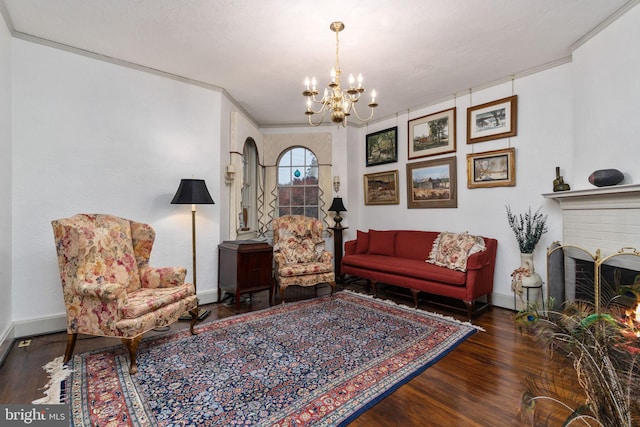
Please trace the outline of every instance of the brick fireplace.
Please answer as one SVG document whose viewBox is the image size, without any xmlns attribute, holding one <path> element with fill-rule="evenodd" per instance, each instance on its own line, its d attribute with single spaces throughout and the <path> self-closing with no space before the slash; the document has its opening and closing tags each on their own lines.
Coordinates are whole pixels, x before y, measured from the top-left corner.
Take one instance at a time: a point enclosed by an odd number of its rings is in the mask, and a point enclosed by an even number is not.
<svg viewBox="0 0 640 427">
<path fill-rule="evenodd" d="M 600 286 L 607 293 L 607 287 L 612 288 L 632 282 L 636 274 L 640 274 L 640 228 L 640 185 L 633 184 L 544 194 L 545 198 L 556 200 L 560 204 L 563 224 L 562 256 L 553 255 L 549 257 L 549 291 L 551 295 L 564 301 L 579 298 L 593 299 L 593 291 L 586 288 L 584 283 L 593 283 L 594 261 L 596 257 L 603 262 L 599 271 L 600 280 L 607 286 Z"/>
</svg>

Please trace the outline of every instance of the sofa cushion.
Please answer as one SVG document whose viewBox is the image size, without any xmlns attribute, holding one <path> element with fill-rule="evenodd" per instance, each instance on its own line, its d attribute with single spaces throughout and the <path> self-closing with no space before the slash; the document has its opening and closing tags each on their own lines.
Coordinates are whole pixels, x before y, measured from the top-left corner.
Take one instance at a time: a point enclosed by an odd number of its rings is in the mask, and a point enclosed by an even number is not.
<svg viewBox="0 0 640 427">
<path fill-rule="evenodd" d="M 398 281 L 392 284 L 402 286 L 402 277 L 409 277 L 452 285 L 459 286 L 464 286 L 466 283 L 466 273 L 427 263 L 422 260 L 416 260 L 378 255 L 362 254 L 355 254 L 343 257 L 343 264 L 350 267 L 375 271 L 381 271 L 386 273 L 398 275 Z"/>
<path fill-rule="evenodd" d="M 454 233 L 442 232 L 434 242 L 432 250 L 426 262 L 451 269 L 466 272 L 467 258 L 472 254 L 486 250 L 484 239 L 479 236 L 474 236 L 467 233 Z"/>
<path fill-rule="evenodd" d="M 427 259 L 432 249 L 433 243 L 439 234 L 438 232 L 424 231 L 415 231 L 399 230 L 396 235 L 394 255 L 395 257 L 419 260 L 423 261 Z"/>
<path fill-rule="evenodd" d="M 367 252 L 368 254 L 377 255 L 394 256 L 394 250 L 396 234 L 396 231 L 387 231 L 369 230 L 369 247 Z"/>
<path fill-rule="evenodd" d="M 360 254 L 365 253 L 368 251 L 369 245 L 369 233 L 358 230 L 357 229 L 357 233 L 356 246 L 355 253 Z"/>
</svg>

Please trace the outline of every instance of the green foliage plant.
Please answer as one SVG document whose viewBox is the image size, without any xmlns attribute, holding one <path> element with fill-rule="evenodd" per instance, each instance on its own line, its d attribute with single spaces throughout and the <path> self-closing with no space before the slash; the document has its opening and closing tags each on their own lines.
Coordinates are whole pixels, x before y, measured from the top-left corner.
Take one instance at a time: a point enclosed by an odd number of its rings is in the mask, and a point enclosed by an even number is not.
<svg viewBox="0 0 640 427">
<path fill-rule="evenodd" d="M 530 206 L 526 213 L 517 215 L 512 212 L 510 206 L 506 206 L 508 222 L 514 233 L 521 253 L 529 254 L 533 253 L 536 246 L 544 233 L 548 231 L 546 224 L 548 216 L 541 213 L 539 207 L 533 214 Z"/>
</svg>

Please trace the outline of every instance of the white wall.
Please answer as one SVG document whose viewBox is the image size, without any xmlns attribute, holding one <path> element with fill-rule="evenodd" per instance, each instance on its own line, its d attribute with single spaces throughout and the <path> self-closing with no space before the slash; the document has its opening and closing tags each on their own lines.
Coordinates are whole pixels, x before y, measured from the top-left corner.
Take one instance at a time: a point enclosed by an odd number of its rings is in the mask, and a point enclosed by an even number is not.
<svg viewBox="0 0 640 427">
<path fill-rule="evenodd" d="M 2 345 L 7 338 L 11 338 L 12 304 L 11 280 L 12 274 L 11 263 L 12 255 L 11 248 L 12 236 L 11 207 L 12 195 L 11 191 L 12 173 L 12 143 L 11 139 L 12 119 L 11 103 L 12 99 L 11 90 L 11 37 L 0 13 L 0 198 L 3 202 L 0 206 L 0 295 L 3 295 L 0 299 L 0 360 L 2 360 Z"/>
<path fill-rule="evenodd" d="M 572 123 L 571 64 L 566 64 L 516 80 L 513 85 L 513 93 L 518 94 L 518 136 L 510 138 L 471 144 L 466 144 L 467 108 L 472 104 L 477 105 L 512 95 L 512 83 L 502 84 L 456 99 L 398 116 L 397 123 L 395 118 L 362 130 L 358 141 L 364 141 L 366 134 L 398 125 L 398 163 L 366 167 L 364 142 L 349 145 L 350 165 L 354 165 L 349 182 L 349 206 L 360 206 L 359 212 L 349 212 L 349 218 L 361 229 L 418 229 L 435 231 L 469 232 L 499 239 L 494 290 L 494 304 L 513 308 L 513 294 L 510 289 L 510 274 L 520 264 L 518 247 L 513 234 L 507 223 L 505 206 L 510 205 L 514 212 L 523 212 L 531 206 L 534 210 L 541 206 L 545 214 L 549 214 L 549 233 L 544 236 L 535 253 L 536 263 L 540 270 L 544 270 L 546 248 L 551 241 L 560 239 L 562 234 L 559 210 L 555 203 L 543 199 L 542 193 L 551 192 L 556 166 L 561 166 L 561 170 L 570 170 L 571 166 L 565 159 L 571 159 Z M 450 108 L 457 106 L 457 149 L 455 153 L 410 160 L 411 163 L 456 156 L 458 201 L 458 208 L 408 209 L 406 167 L 408 156 L 408 120 Z M 516 148 L 516 187 L 504 187 L 467 189 L 467 154 L 509 148 Z M 398 169 L 400 205 L 364 206 L 362 174 Z M 348 230 L 347 238 L 355 238 L 356 228 Z"/>
<path fill-rule="evenodd" d="M 575 170 L 573 180 L 575 189 L 591 188 L 587 178 L 594 170 L 612 168 L 618 169 L 626 175 L 623 184 L 640 183 L 640 169 L 638 165 L 638 155 L 640 149 L 640 50 L 637 45 L 640 40 L 640 6 L 636 6 L 575 51 L 573 56 L 574 64 L 572 77 L 574 97 Z"/>
<path fill-rule="evenodd" d="M 19 195 L 13 202 L 13 319 L 16 323 L 16 335 L 20 335 L 20 322 L 58 316 L 64 311 L 50 220 L 79 213 L 109 213 L 149 223 L 156 229 L 157 235 L 151 261 L 154 266 L 181 265 L 187 267 L 191 279 L 191 206 L 169 204 L 182 178 L 204 178 L 215 200 L 220 191 L 220 126 L 221 93 L 170 79 L 21 40 L 15 40 L 13 62 L 14 115 L 13 192 Z M 206 300 L 217 295 L 217 246 L 219 239 L 219 204 L 197 207 L 198 293 Z"/>
</svg>

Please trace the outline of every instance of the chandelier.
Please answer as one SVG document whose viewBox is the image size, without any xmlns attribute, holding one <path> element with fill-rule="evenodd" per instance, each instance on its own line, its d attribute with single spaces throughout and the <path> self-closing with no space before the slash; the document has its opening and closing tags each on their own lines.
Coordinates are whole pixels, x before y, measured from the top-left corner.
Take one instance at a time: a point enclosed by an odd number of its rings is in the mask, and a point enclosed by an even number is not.
<svg viewBox="0 0 640 427">
<path fill-rule="evenodd" d="M 321 124 L 325 117 L 325 113 L 329 113 L 333 122 L 346 126 L 348 117 L 353 113 L 357 119 L 363 122 L 369 121 L 373 116 L 374 108 L 378 106 L 375 100 L 376 95 L 375 90 L 371 90 L 371 100 L 368 106 L 372 109 L 369 117 L 365 119 L 361 118 L 356 109 L 356 104 L 360 98 L 365 89 L 362 85 L 363 79 L 361 73 L 357 79 L 357 86 L 353 74 L 349 75 L 349 87 L 345 90 L 341 89 L 340 78 L 342 71 L 339 64 L 339 34 L 345 27 L 342 22 L 332 22 L 329 28 L 336 33 L 336 61 L 335 66 L 331 71 L 331 81 L 324 90 L 323 98 L 319 99 L 315 96 L 319 93 L 316 88 L 316 80 L 314 76 L 311 80 L 305 77 L 305 84 L 306 88 L 303 92 L 303 96 L 307 98 L 306 102 L 307 106 L 305 113 L 308 117 L 310 126 L 317 126 Z M 320 114 L 320 122 L 313 123 L 312 118 L 315 114 Z M 318 110 L 313 109 L 314 104 L 319 106 Z"/>
</svg>

